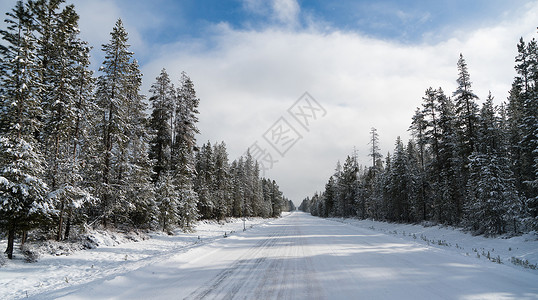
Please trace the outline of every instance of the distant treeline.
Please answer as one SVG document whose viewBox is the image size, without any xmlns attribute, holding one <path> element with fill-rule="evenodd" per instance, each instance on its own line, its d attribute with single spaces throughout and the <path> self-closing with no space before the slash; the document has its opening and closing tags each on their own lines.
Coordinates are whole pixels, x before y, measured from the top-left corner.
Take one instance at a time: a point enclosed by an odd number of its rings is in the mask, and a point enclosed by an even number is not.
<svg viewBox="0 0 538 300">
<path fill-rule="evenodd" d="M 457 88 L 449 98 L 442 89 L 430 88 L 426 90 L 422 105 L 416 109 L 410 128 L 413 138 L 405 144 L 398 137 L 393 153 L 386 155 L 384 163 L 379 152 L 377 130 L 372 128 L 369 142 L 372 165 L 368 167 L 359 166 L 355 155 L 348 156 L 343 165 L 338 163 L 334 175 L 329 178 L 324 191 L 304 200 L 299 209 L 320 217 L 347 217 L 368 218 L 398 222 L 414 222 L 430 221 L 464 227 L 478 234 L 494 235 L 538 230 L 538 48 L 535 38 L 526 44 L 522 38 L 518 44 L 515 68 L 517 72 L 507 101 L 498 106 L 494 106 L 491 92 L 479 108 L 478 96 L 474 94 L 466 62 L 461 54 L 457 64 Z"/>
</svg>

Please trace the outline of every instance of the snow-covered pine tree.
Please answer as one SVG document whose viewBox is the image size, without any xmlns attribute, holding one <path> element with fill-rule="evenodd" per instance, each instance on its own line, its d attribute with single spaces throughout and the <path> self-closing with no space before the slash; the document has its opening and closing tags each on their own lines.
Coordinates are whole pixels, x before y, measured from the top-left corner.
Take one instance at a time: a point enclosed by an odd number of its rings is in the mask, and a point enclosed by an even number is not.
<svg viewBox="0 0 538 300">
<path fill-rule="evenodd" d="M 425 161 L 425 167 L 431 171 L 430 181 L 434 182 L 438 182 L 439 167 L 439 143 L 441 136 L 441 132 L 439 128 L 439 118 L 440 114 L 439 110 L 438 95 L 440 92 L 430 87 L 426 90 L 422 106 L 423 107 L 422 114 L 424 115 L 425 123 L 425 128 L 424 137 L 429 145 L 428 149 L 432 158 L 428 165 Z"/>
<path fill-rule="evenodd" d="M 338 185 L 340 191 L 343 215 L 343 217 L 350 217 L 356 215 L 356 205 L 358 185 L 358 180 L 357 176 L 358 170 L 358 164 L 354 156 L 347 156 L 342 169 L 342 175 Z"/>
<path fill-rule="evenodd" d="M 228 156 L 225 143 L 221 142 L 220 144 L 215 144 L 213 150 L 214 156 L 214 163 L 215 171 L 214 175 L 215 201 L 215 216 L 217 220 L 221 220 L 231 215 L 233 202 L 231 193 L 232 187 L 230 168 L 228 161 Z"/>
<path fill-rule="evenodd" d="M 208 140 L 208 142 L 202 146 L 196 157 L 196 169 L 197 175 L 194 184 L 194 188 L 198 195 L 199 200 L 198 203 L 198 210 L 202 219 L 212 219 L 214 216 L 215 205 L 214 201 L 216 200 L 214 195 L 215 191 L 214 182 L 215 170 L 213 148 Z"/>
<path fill-rule="evenodd" d="M 518 52 L 515 69 L 517 73 L 511 88 L 507 110 L 507 118 L 509 130 L 510 150 L 510 154 L 516 187 L 526 203 L 527 216 L 529 228 L 536 230 L 538 226 L 538 123 L 538 117 L 535 116 L 538 109 L 538 48 L 536 40 L 534 39 L 527 43 L 521 38 L 517 46 Z"/>
<path fill-rule="evenodd" d="M 460 155 L 461 146 L 458 134 L 457 119 L 454 104 L 450 98 L 446 97 L 441 88 L 437 92 L 437 101 L 439 108 L 439 117 L 438 122 L 440 137 L 438 145 L 439 153 L 438 163 L 439 169 L 439 181 L 436 189 L 438 192 L 434 198 L 438 202 L 434 202 L 434 206 L 436 210 L 436 217 L 438 221 L 454 225 L 458 224 L 461 219 L 463 207 L 463 196 L 465 193 L 465 181 L 461 170 L 463 169 L 463 161 Z"/>
<path fill-rule="evenodd" d="M 162 172 L 171 170 L 172 124 L 175 106 L 174 102 L 176 98 L 176 91 L 165 69 L 162 69 L 160 74 L 150 88 L 151 95 L 149 99 L 152 105 L 152 112 L 148 127 L 152 130 L 152 138 L 150 142 L 150 158 L 155 161 L 154 170 L 153 181 L 157 182 Z"/>
<path fill-rule="evenodd" d="M 233 217 L 243 217 L 244 195 L 244 187 L 242 183 L 242 179 L 244 176 L 244 158 L 240 157 L 238 160 L 234 160 L 231 165 L 230 169 L 232 174 L 232 205 L 231 212 Z"/>
<path fill-rule="evenodd" d="M 8 242 L 6 252 L 10 260 L 13 256 L 14 242 L 16 233 L 28 230 L 37 226 L 43 218 L 49 218 L 52 213 L 52 203 L 46 196 L 48 189 L 43 177 L 45 162 L 39 150 L 39 146 L 35 138 L 40 129 L 40 121 L 42 117 L 41 103 L 39 95 L 42 90 L 38 80 L 40 70 L 35 48 L 36 40 L 32 30 L 34 25 L 32 21 L 30 11 L 19 1 L 6 20 L 8 27 L 0 32 L 6 44 L 0 46 L 1 99 L 0 114 L 0 197 L 2 204 L 0 208 L 0 227 L 7 232 Z"/>
<path fill-rule="evenodd" d="M 458 86 L 456 90 L 453 94 L 455 106 L 455 112 L 457 119 L 458 126 L 461 131 L 463 147 L 462 150 L 462 157 L 466 158 L 468 156 L 475 150 L 475 145 L 477 137 L 476 129 L 478 120 L 478 113 L 479 111 L 478 106 L 475 101 L 478 100 L 478 96 L 472 91 L 472 84 L 465 59 L 461 53 L 457 64 L 458 70 L 458 78 L 457 80 Z"/>
<path fill-rule="evenodd" d="M 261 216 L 262 209 L 263 205 L 263 189 L 261 184 L 260 173 L 260 167 L 257 161 L 254 160 L 253 173 L 251 185 L 252 185 L 252 198 L 251 202 L 252 208 L 252 216 Z"/>
<path fill-rule="evenodd" d="M 380 151 L 379 146 L 379 136 L 376 128 L 372 127 L 370 131 L 370 137 L 369 141 L 370 147 L 370 151 L 369 156 L 372 157 L 372 168 L 374 168 L 374 172 L 375 172 L 375 168 L 378 160 L 382 158 L 382 156 L 379 151 Z"/>
<path fill-rule="evenodd" d="M 151 181 L 153 173 L 153 164 L 149 157 L 149 142 L 150 136 L 147 126 L 146 104 L 144 100 L 144 96 L 140 95 L 140 89 L 142 82 L 142 78 L 137 61 L 133 60 L 130 65 L 129 73 L 127 75 L 127 81 L 129 85 L 126 89 L 126 113 L 127 121 L 124 129 L 124 134 L 129 139 L 123 143 L 121 152 L 124 164 L 119 166 L 118 181 L 123 185 L 124 195 L 115 212 L 116 219 L 123 218 L 123 224 L 126 224 L 137 227 L 148 227 L 155 218 L 156 211 L 153 185 Z"/>
<path fill-rule="evenodd" d="M 538 112 L 538 42 L 533 38 L 527 45 L 527 54 L 529 57 L 529 84 L 528 90 L 524 95 L 524 99 L 522 107 L 522 122 L 521 126 L 522 132 L 522 138 L 520 142 L 524 161 L 523 172 L 524 193 L 526 194 L 527 200 L 526 206 L 527 206 L 529 213 L 528 225 L 534 230 L 538 230 Z"/>
<path fill-rule="evenodd" d="M 92 88 L 91 73 L 88 69 L 89 63 L 89 49 L 86 44 L 78 38 L 78 16 L 72 4 L 60 9 L 63 0 L 50 0 L 29 2 L 39 37 L 37 41 L 37 52 L 40 64 L 40 74 L 39 78 L 43 91 L 40 95 L 43 109 L 42 128 L 39 138 L 42 142 L 42 150 L 48 164 L 46 180 L 50 188 L 49 198 L 53 199 L 59 214 L 57 220 L 57 240 L 64 239 L 65 214 L 71 215 L 74 209 L 79 208 L 86 202 L 92 199 L 90 195 L 81 185 L 82 177 L 79 162 L 79 140 L 82 134 L 80 117 L 86 108 L 85 103 L 91 100 L 89 94 Z"/>
<path fill-rule="evenodd" d="M 274 179 L 271 183 L 271 196 L 272 201 L 273 213 L 272 217 L 276 218 L 281 216 L 282 208 L 283 195 L 279 188 L 279 187 Z"/>
<path fill-rule="evenodd" d="M 336 186 L 334 202 L 334 208 L 335 216 L 337 216 L 342 217 L 344 214 L 344 210 L 343 197 L 341 192 L 340 183 L 342 179 L 343 172 L 342 167 L 340 161 L 337 161 L 335 168 L 335 170 L 333 176 L 335 180 L 335 186 Z"/>
<path fill-rule="evenodd" d="M 133 53 L 128 50 L 129 46 L 127 42 L 128 36 L 121 19 L 118 19 L 111 33 L 110 43 L 102 45 L 102 49 L 105 54 L 105 59 L 100 69 L 102 73 L 98 78 L 97 84 L 96 99 L 99 120 L 96 124 L 93 137 L 97 143 L 100 156 L 94 157 L 93 161 L 95 172 L 99 177 L 95 185 L 95 190 L 100 199 L 101 206 L 96 217 L 101 219 L 105 227 L 114 222 L 114 214 L 121 202 L 125 197 L 125 192 L 123 188 L 123 168 L 125 159 L 122 155 L 126 153 L 129 136 L 126 131 L 129 122 L 128 107 L 130 91 L 133 87 L 130 81 L 133 70 L 132 61 Z"/>
<path fill-rule="evenodd" d="M 480 112 L 477 130 L 477 150 L 470 157 L 470 177 L 467 186 L 467 202 L 465 206 L 465 218 L 464 222 L 469 229 L 481 234 L 501 234 L 507 232 L 509 227 L 516 232 L 520 224 L 521 206 L 514 184 L 513 176 L 502 140 L 503 133 L 493 105 L 493 98 L 490 93 Z"/>
<path fill-rule="evenodd" d="M 392 158 L 392 162 L 390 175 L 390 183 L 387 187 L 390 201 L 388 204 L 388 219 L 392 221 L 404 222 L 409 221 L 408 211 L 409 213 L 409 197 L 410 191 L 409 178 L 407 154 L 401 141 L 400 137 L 397 137 L 395 148 Z"/>
<path fill-rule="evenodd" d="M 160 226 L 164 232 L 170 232 L 180 220 L 180 214 L 179 209 L 181 208 L 180 199 L 181 195 L 180 195 L 170 171 L 161 172 L 161 175 L 155 185 L 156 199 L 156 205 L 158 209 L 157 218 Z"/>
<path fill-rule="evenodd" d="M 185 230 L 191 230 L 191 227 L 198 218 L 199 214 L 197 206 L 198 202 L 198 196 L 194 189 L 194 180 L 196 175 L 195 164 L 195 160 L 196 140 L 195 136 L 199 131 L 195 124 L 198 122 L 198 109 L 199 99 L 197 98 L 193 83 L 186 73 L 183 71 L 180 79 L 180 85 L 177 91 L 177 97 L 175 109 L 176 113 L 174 121 L 174 131 L 172 149 L 172 164 L 174 179 L 180 195 L 180 226 Z"/>
<path fill-rule="evenodd" d="M 417 204 L 422 207 L 415 207 L 415 211 L 421 211 L 423 215 L 419 216 L 421 220 L 427 220 L 429 212 L 429 207 L 431 207 L 431 201 L 428 196 L 427 187 L 426 163 L 429 162 L 429 157 L 427 154 L 428 139 L 426 133 L 428 126 L 425 117 L 425 112 L 419 108 L 417 108 L 413 117 L 412 118 L 412 123 L 409 129 L 410 130 L 415 141 L 415 145 L 417 146 L 417 171 L 415 183 L 415 187 L 418 188 L 415 197 Z"/>
<path fill-rule="evenodd" d="M 325 200 L 325 210 L 321 216 L 324 217 L 330 217 L 335 216 L 335 209 L 334 209 L 337 191 L 336 192 L 337 188 L 334 176 L 330 176 L 329 180 L 328 181 L 325 186 L 324 196 Z"/>
<path fill-rule="evenodd" d="M 425 178 L 424 173 L 421 168 L 420 159 L 420 152 L 417 148 L 413 140 L 409 140 L 405 149 L 407 158 L 407 170 L 408 176 L 407 180 L 409 193 L 408 192 L 409 206 L 409 222 L 418 222 L 426 219 L 426 213 L 427 207 L 424 190 L 425 184 L 424 180 Z"/>
</svg>

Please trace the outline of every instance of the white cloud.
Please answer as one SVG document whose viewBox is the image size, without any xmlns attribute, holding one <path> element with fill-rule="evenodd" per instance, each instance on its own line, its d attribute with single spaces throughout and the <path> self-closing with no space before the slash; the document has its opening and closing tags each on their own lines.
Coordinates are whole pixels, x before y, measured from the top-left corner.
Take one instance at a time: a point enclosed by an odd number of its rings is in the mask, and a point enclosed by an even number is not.
<svg viewBox="0 0 538 300">
<path fill-rule="evenodd" d="M 275 18 L 279 21 L 284 24 L 290 25 L 294 25 L 297 23 L 297 19 L 300 11 L 300 8 L 296 0 L 274 0 L 272 6 Z"/>
<path fill-rule="evenodd" d="M 274 0 L 270 1 L 262 0 L 243 0 L 243 8 L 248 12 L 267 17 L 273 21 L 280 25 L 284 25 L 288 27 L 295 27 L 298 23 L 298 19 L 300 11 L 300 7 L 296 0 Z"/>
</svg>

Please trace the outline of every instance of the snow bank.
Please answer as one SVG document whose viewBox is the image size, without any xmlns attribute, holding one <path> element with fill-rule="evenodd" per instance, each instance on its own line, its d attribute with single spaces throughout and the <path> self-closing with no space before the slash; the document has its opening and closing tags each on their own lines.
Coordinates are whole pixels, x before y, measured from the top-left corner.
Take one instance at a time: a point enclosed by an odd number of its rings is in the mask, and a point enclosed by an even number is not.
<svg viewBox="0 0 538 300">
<path fill-rule="evenodd" d="M 234 234 L 242 233 L 244 224 L 242 219 L 232 219 L 226 222 L 206 221 L 199 222 L 192 233 L 184 233 L 180 230 L 176 230 L 172 236 L 158 231 L 147 235 L 133 232 L 125 233 L 111 232 L 103 230 L 94 230 L 88 233 L 85 239 L 75 242 L 60 242 L 48 241 L 26 244 L 26 250 L 32 252 L 38 256 L 38 261 L 33 263 L 27 263 L 23 254 L 17 245 L 13 260 L 1 259 L 0 264 L 0 299 L 18 299 L 23 298 L 47 291 L 63 288 L 70 286 L 108 278 L 113 278 L 119 275 L 162 260 L 173 255 Z M 251 218 L 244 221 L 247 229 L 269 222 L 274 219 Z M 7 241 L 3 239 L 0 243 L 0 249 L 5 249 Z"/>
<path fill-rule="evenodd" d="M 538 272 L 538 233 L 534 232 L 528 233 L 524 235 L 515 237 L 507 237 L 487 238 L 483 236 L 474 236 L 458 228 L 447 226 L 428 224 L 421 225 L 407 224 L 391 223 L 368 220 L 332 218 L 330 220 L 385 233 L 397 236 L 404 240 L 426 245 L 450 250 L 466 256 L 474 257 L 481 260 L 488 260 L 494 263 L 499 263 L 521 267 Z"/>
</svg>

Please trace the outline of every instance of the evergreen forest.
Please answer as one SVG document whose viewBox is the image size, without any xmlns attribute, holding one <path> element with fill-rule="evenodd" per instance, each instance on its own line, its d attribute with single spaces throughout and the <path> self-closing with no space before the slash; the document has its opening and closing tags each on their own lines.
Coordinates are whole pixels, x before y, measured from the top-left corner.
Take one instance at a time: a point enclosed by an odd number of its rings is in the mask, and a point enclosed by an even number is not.
<svg viewBox="0 0 538 300">
<path fill-rule="evenodd" d="M 29 236 L 67 241 L 75 231 L 98 227 L 117 230 L 160 230 L 171 233 L 176 227 L 189 232 L 199 219 L 225 220 L 230 217 L 278 217 L 283 210 L 294 209 L 293 204 L 283 196 L 275 181 L 260 177 L 259 164 L 248 154 L 230 163 L 225 143 L 207 143 L 200 147 L 196 143 L 199 101 L 191 78 L 184 71 L 175 85 L 164 68 L 151 86 L 148 97 L 141 94 L 142 75 L 134 53 L 130 50 L 129 37 L 120 18 L 113 27 L 107 44 L 100 45 L 105 59 L 94 74 L 90 65 L 90 45 L 81 39 L 78 27 L 79 16 L 73 4 L 66 4 L 64 0 L 22 0 L 7 14 L 5 30 L 1 30 L 0 59 L 0 231 L 8 241 L 6 251 L 8 258 L 12 258 L 15 240 L 20 240 L 21 247 Z"/>
<path fill-rule="evenodd" d="M 422 98 L 422 105 L 416 109 L 409 128 L 412 137 L 406 144 L 399 136 L 395 142 L 394 150 L 383 158 L 379 146 L 379 135 L 376 128 L 371 128 L 369 135 L 369 155 L 371 159 L 371 166 L 360 166 L 356 154 L 349 155 L 342 165 L 339 161 L 332 176 L 328 179 L 324 190 L 304 199 L 299 209 L 320 217 L 353 217 L 361 219 L 369 218 L 393 222 L 443 224 L 462 227 L 476 234 L 490 236 L 504 234 L 515 234 L 538 230 L 538 45 L 534 38 L 529 43 L 520 38 L 515 59 L 516 74 L 507 100 L 500 105 L 494 105 L 491 92 L 479 106 L 479 97 L 474 93 L 467 63 L 461 53 L 457 63 L 457 89 L 449 95 L 441 88 L 428 88 Z"/>
</svg>

